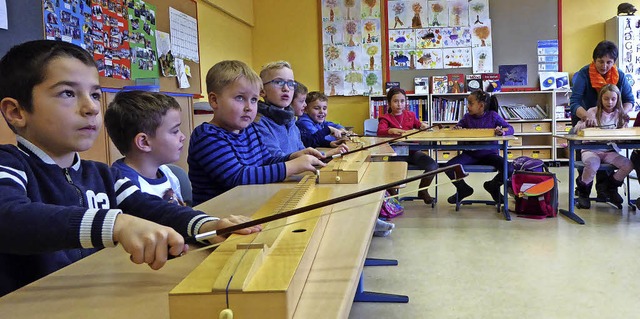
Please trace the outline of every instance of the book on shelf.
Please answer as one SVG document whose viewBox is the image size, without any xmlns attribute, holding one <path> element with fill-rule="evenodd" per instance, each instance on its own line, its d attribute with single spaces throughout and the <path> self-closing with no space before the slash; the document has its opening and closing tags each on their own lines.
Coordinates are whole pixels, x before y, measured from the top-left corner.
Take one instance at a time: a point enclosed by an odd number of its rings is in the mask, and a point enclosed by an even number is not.
<svg viewBox="0 0 640 319">
<path fill-rule="evenodd" d="M 496 73 L 486 73 L 481 75 L 482 79 L 483 89 L 486 92 L 497 92 L 501 91 L 501 89 L 500 74 Z"/>
<path fill-rule="evenodd" d="M 546 119 L 547 115 L 546 111 L 538 105 L 533 106 L 521 105 L 503 105 L 499 107 L 499 113 L 504 119 L 509 120 L 533 120 Z"/>
<path fill-rule="evenodd" d="M 465 91 L 465 75 L 463 74 L 447 74 L 448 84 L 448 93 L 464 93 Z"/>
<path fill-rule="evenodd" d="M 399 89 L 400 85 L 400 82 L 395 82 L 395 81 L 393 82 L 386 82 L 385 85 L 385 92 L 388 92 L 391 88 L 398 87 Z"/>
<path fill-rule="evenodd" d="M 448 78 L 445 74 L 445 76 L 439 75 L 435 75 L 431 77 L 431 84 L 432 91 L 431 89 L 432 94 L 443 94 L 448 92 Z"/>
<path fill-rule="evenodd" d="M 429 92 L 429 77 L 415 77 L 414 80 L 414 90 L 415 94 L 428 94 Z"/>
<path fill-rule="evenodd" d="M 473 92 L 482 89 L 482 78 L 481 74 L 468 74 L 470 75 L 466 75 L 466 88 L 467 92 Z"/>
</svg>

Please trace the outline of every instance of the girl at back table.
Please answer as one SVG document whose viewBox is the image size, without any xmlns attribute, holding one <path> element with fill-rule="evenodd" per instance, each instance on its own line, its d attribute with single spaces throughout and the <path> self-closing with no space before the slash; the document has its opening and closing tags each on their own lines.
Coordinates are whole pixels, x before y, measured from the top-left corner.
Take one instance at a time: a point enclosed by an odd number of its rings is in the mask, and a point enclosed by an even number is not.
<svg viewBox="0 0 640 319">
<path fill-rule="evenodd" d="M 496 97 L 480 90 L 471 93 L 467 98 L 468 106 L 468 111 L 458 123 L 454 127 L 454 129 L 465 129 L 494 128 L 496 136 L 513 135 L 514 131 L 513 127 L 502 118 L 498 113 L 498 101 Z M 487 181 L 483 185 L 484 189 L 491 194 L 493 200 L 497 202 L 502 200 L 502 196 L 500 192 L 500 188 L 503 184 L 503 179 L 504 173 L 503 169 L 504 159 L 499 154 L 498 149 L 484 149 L 482 150 L 466 150 L 449 160 L 446 165 L 460 164 L 463 165 L 489 165 L 494 167 L 499 171 L 492 180 Z M 449 197 L 447 201 L 451 204 L 455 204 L 458 201 L 473 194 L 474 190 L 463 180 L 453 182 L 457 193 Z M 508 177 L 512 174 L 513 170 L 512 166 L 509 162 L 508 167 Z M 498 144 L 497 140 L 489 143 Z M 447 174 L 450 178 L 454 177 L 448 173 Z"/>
<path fill-rule="evenodd" d="M 389 90 L 387 94 L 387 102 L 388 108 L 387 113 L 380 117 L 377 134 L 379 136 L 396 136 L 404 134 L 408 130 L 425 128 L 428 126 L 419 120 L 414 113 L 406 109 L 407 99 L 406 94 L 404 90 L 396 87 Z M 432 158 L 421 151 L 412 151 L 409 155 L 407 162 L 418 167 L 426 172 L 434 170 L 438 168 L 437 163 Z M 429 194 L 427 189 L 418 191 L 418 196 L 427 204 L 433 203 L 433 199 Z M 433 180 L 433 176 L 421 180 L 418 188 L 423 188 L 429 186 Z M 395 159 L 391 156 L 390 160 Z"/>
</svg>

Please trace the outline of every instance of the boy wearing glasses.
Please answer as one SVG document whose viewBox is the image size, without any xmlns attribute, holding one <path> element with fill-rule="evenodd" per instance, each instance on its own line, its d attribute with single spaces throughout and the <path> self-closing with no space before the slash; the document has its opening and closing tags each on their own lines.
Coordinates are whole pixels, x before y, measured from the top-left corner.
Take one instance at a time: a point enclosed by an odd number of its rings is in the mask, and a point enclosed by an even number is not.
<svg viewBox="0 0 640 319">
<path fill-rule="evenodd" d="M 274 156 L 282 156 L 287 154 L 305 149 L 301 139 L 301 135 L 299 130 L 295 123 L 295 115 L 291 105 L 297 84 L 290 64 L 285 61 L 276 61 L 268 64 L 264 66 L 260 73 L 260 77 L 264 86 L 261 92 L 264 102 L 258 102 L 258 115 L 256 116 L 255 123 L 263 142 L 270 153 Z M 343 144 L 336 148 L 328 151 L 324 156 L 329 156 L 348 151 L 348 148 Z M 320 158 L 325 157 L 316 151 Z"/>
<path fill-rule="evenodd" d="M 207 72 L 206 81 L 209 103 L 216 114 L 210 122 L 204 123 L 195 128 L 191 135 L 188 154 L 189 176 L 192 184 L 194 204 L 198 204 L 216 196 L 238 185 L 263 184 L 283 181 L 286 177 L 306 171 L 316 172 L 315 166 L 325 166 L 317 157 L 322 157 L 319 152 L 311 148 L 275 155 L 269 152 L 254 122 L 258 107 L 258 100 L 262 87 L 262 81 L 256 73 L 244 63 L 239 61 L 220 61 Z"/>
</svg>

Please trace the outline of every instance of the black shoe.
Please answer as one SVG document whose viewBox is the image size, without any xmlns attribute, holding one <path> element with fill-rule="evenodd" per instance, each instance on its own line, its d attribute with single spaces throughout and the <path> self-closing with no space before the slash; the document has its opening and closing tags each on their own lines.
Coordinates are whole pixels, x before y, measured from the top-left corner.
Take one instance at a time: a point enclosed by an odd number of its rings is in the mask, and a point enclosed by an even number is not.
<svg viewBox="0 0 640 319">
<path fill-rule="evenodd" d="M 590 199 L 587 197 L 577 197 L 576 206 L 576 208 L 581 209 L 590 209 L 591 205 L 590 204 Z"/>
<path fill-rule="evenodd" d="M 492 180 L 488 181 L 483 184 L 484 189 L 490 194 L 494 202 L 499 203 L 497 202 L 502 202 L 504 199 L 500 191 L 502 185 Z"/>
<path fill-rule="evenodd" d="M 618 193 L 618 188 L 623 185 L 623 181 L 618 181 L 613 178 L 613 176 L 612 175 L 608 181 L 607 186 L 607 188 L 608 202 L 613 204 L 620 209 L 621 205 L 624 201 L 623 197 Z"/>
<path fill-rule="evenodd" d="M 467 184 L 463 181 L 458 181 L 453 183 L 456 187 L 457 193 L 447 198 L 447 202 L 451 204 L 456 204 L 457 201 L 460 202 L 465 198 L 468 197 L 472 195 L 474 191 L 472 187 Z M 457 194 L 457 198 L 456 199 L 456 194 Z"/>
<path fill-rule="evenodd" d="M 590 201 L 590 195 L 591 189 L 593 185 L 593 182 L 586 184 L 578 177 L 576 180 L 576 189 L 575 191 L 577 196 L 577 200 L 575 204 L 577 208 L 582 209 L 582 208 L 587 209 L 591 208 Z"/>
</svg>

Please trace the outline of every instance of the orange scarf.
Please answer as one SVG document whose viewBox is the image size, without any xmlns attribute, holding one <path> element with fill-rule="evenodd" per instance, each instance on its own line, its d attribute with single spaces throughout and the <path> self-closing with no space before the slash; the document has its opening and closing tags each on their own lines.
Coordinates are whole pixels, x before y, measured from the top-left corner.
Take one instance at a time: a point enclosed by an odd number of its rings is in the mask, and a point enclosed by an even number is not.
<svg viewBox="0 0 640 319">
<path fill-rule="evenodd" d="M 619 74 L 616 66 L 613 66 L 604 76 L 599 73 L 596 68 L 594 62 L 592 62 L 589 67 L 589 75 L 591 84 L 594 89 L 599 92 L 602 87 L 607 84 L 617 85 L 619 78 Z"/>
</svg>

